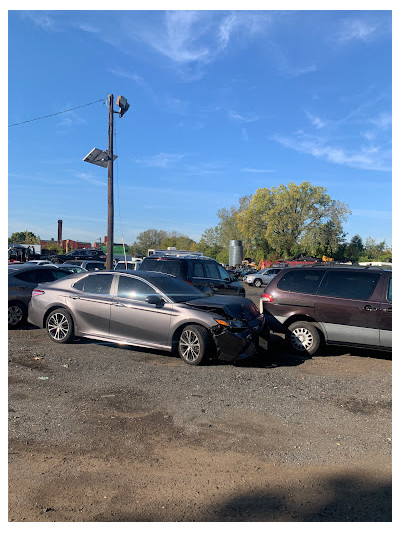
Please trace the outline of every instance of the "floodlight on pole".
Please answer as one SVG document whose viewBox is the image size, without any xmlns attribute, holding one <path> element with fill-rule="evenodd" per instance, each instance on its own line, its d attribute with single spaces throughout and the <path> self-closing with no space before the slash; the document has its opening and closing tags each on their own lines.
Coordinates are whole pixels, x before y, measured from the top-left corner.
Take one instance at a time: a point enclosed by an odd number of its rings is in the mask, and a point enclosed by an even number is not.
<svg viewBox="0 0 400 533">
<path fill-rule="evenodd" d="M 119 108 L 120 106 L 120 110 L 119 112 L 120 118 L 127 112 L 130 106 L 126 99 L 126 98 L 121 95 L 117 97 L 116 103 Z"/>
</svg>

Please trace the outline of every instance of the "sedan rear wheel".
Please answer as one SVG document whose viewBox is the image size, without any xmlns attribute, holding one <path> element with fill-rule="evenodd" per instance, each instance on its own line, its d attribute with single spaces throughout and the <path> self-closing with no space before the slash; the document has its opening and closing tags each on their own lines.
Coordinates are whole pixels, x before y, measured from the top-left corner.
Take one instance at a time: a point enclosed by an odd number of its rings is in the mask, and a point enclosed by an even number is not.
<svg viewBox="0 0 400 533">
<path fill-rule="evenodd" d="M 208 331 L 202 326 L 196 325 L 189 325 L 184 328 L 180 336 L 178 344 L 178 351 L 181 358 L 187 363 L 191 365 L 200 365 L 206 358 L 207 347 L 210 347 L 211 341 Z"/>
<path fill-rule="evenodd" d="M 74 335 L 73 326 L 73 322 L 70 314 L 64 309 L 56 309 L 50 313 L 47 319 L 46 324 L 46 329 L 48 334 L 52 340 L 58 343 L 68 343 L 73 339 Z"/>
<path fill-rule="evenodd" d="M 258 278 L 254 281 L 254 286 L 258 288 L 262 286 L 262 280 Z"/>
</svg>

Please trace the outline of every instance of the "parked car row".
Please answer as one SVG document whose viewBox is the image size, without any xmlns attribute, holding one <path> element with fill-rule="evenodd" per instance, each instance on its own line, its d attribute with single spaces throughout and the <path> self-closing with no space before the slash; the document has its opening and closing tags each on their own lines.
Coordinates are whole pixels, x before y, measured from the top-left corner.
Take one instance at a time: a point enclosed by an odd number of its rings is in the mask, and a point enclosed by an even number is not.
<svg viewBox="0 0 400 533">
<path fill-rule="evenodd" d="M 260 341 L 266 348 L 269 330 L 284 333 L 287 341 L 296 353 L 314 355 L 323 344 L 341 344 L 360 347 L 391 349 L 392 325 L 392 272 L 381 268 L 330 266 L 271 268 L 248 276 L 245 281 L 256 285 L 257 276 L 265 276 L 262 281 L 268 283 L 261 294 L 259 310 L 246 298 L 243 285 L 212 258 L 188 256 L 153 256 L 131 263 L 131 271 L 127 262 L 111 271 L 106 271 L 103 262 L 76 260 L 55 265 L 30 263 L 9 265 L 9 328 L 18 327 L 29 316 L 29 321 L 47 330 L 51 338 L 58 342 L 67 342 L 75 336 L 84 336 L 167 350 L 177 348 L 182 358 L 190 364 L 199 364 L 209 356 L 232 361 L 253 355 Z"/>
<path fill-rule="evenodd" d="M 106 255 L 103 251 L 95 249 L 77 249 L 69 252 L 65 254 L 55 254 L 50 256 L 49 259 L 54 263 L 61 263 L 68 262 L 71 260 L 83 260 L 92 261 L 92 260 L 104 262 L 106 261 Z"/>
</svg>

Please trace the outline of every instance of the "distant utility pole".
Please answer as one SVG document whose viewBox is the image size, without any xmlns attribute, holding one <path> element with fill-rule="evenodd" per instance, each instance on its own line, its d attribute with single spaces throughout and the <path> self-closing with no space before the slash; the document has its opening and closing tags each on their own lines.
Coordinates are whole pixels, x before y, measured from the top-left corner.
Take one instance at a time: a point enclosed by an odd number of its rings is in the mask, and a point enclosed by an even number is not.
<svg viewBox="0 0 400 533">
<path fill-rule="evenodd" d="M 108 151 L 106 152 L 95 148 L 82 160 L 103 167 L 107 167 L 108 171 L 108 220 L 107 225 L 106 270 L 112 270 L 113 266 L 114 223 L 114 209 L 113 186 L 113 163 L 116 158 L 113 153 L 113 114 L 118 113 L 122 117 L 124 113 L 128 110 L 130 106 L 127 101 L 122 95 L 118 96 L 116 103 L 121 110 L 115 112 L 113 108 L 114 102 L 114 97 L 112 93 L 108 97 L 109 118 L 108 131 Z"/>
<path fill-rule="evenodd" d="M 107 237 L 107 244 L 106 251 L 107 255 L 106 262 L 106 270 L 112 270 L 113 266 L 113 254 L 114 232 L 114 206 L 113 183 L 113 112 L 113 103 L 114 97 L 111 93 L 108 97 L 109 114 L 108 137 L 108 214 Z"/>
</svg>

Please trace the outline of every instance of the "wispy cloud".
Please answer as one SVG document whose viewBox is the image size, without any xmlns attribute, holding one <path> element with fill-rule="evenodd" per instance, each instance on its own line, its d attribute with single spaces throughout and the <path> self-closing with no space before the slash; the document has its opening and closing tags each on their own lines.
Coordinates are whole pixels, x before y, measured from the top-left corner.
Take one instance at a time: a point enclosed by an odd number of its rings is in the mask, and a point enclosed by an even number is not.
<svg viewBox="0 0 400 533">
<path fill-rule="evenodd" d="M 301 153 L 312 155 L 313 157 L 327 161 L 331 163 L 367 170 L 391 171 L 391 152 L 388 150 L 382 150 L 378 146 L 376 150 L 365 149 L 361 147 L 357 150 L 351 150 L 336 146 L 329 145 L 324 139 L 298 133 L 295 137 L 274 136 L 274 140 L 286 147 Z"/>
<path fill-rule="evenodd" d="M 102 180 L 98 179 L 89 173 L 85 173 L 81 172 L 82 173 L 75 173 L 75 176 L 80 179 L 92 185 L 98 186 L 101 187 L 105 187 L 107 184 L 106 179 Z"/>
<path fill-rule="evenodd" d="M 21 14 L 22 18 L 29 19 L 38 27 L 44 30 L 54 32 L 52 31 L 57 31 L 57 25 L 54 17 L 50 16 L 48 12 L 42 11 L 22 11 Z"/>
<path fill-rule="evenodd" d="M 260 117 L 254 113 L 240 113 L 236 111 L 232 110 L 228 110 L 228 115 L 230 119 L 236 122 L 245 123 L 250 123 L 255 122 L 260 120 Z"/>
<path fill-rule="evenodd" d="M 382 112 L 375 118 L 370 119 L 370 122 L 375 125 L 378 129 L 382 130 L 386 130 L 390 128 L 392 124 L 392 118 L 391 114 L 386 112 Z"/>
<path fill-rule="evenodd" d="M 180 154 L 160 153 L 154 156 L 151 156 L 140 159 L 136 159 L 135 162 L 145 167 L 165 168 L 173 166 L 181 160 L 182 160 L 184 156 Z"/>
<path fill-rule="evenodd" d="M 241 39 L 234 43 L 242 47 L 246 41 L 265 29 L 271 17 L 263 13 L 257 13 L 197 11 L 180 11 L 165 11 L 160 24 L 156 25 L 130 23 L 128 31 L 130 37 L 150 47 L 158 53 L 167 58 L 177 68 L 181 75 L 188 79 L 195 79 L 203 76 L 205 66 L 214 61 L 232 44 L 234 35 L 241 35 Z"/>
<path fill-rule="evenodd" d="M 111 73 L 120 77 L 126 78 L 131 80 L 135 82 L 140 85 L 145 85 L 145 81 L 142 76 L 138 75 L 137 73 L 126 70 L 119 67 L 115 67 L 117 68 L 110 68 L 107 70 Z"/>
<path fill-rule="evenodd" d="M 338 34 L 338 42 L 344 43 L 355 39 L 357 40 L 361 40 L 365 42 L 369 41 L 376 31 L 378 26 L 369 22 L 364 21 L 360 19 L 347 19 L 343 21 L 343 22 Z"/>
<path fill-rule="evenodd" d="M 282 74 L 281 75 L 290 79 L 295 78 L 317 71 L 317 67 L 314 63 L 308 64 L 300 64 L 299 62 L 295 62 L 289 58 L 286 52 L 284 52 L 281 46 L 275 43 L 271 45 L 271 51 L 276 63 L 278 71 Z"/>
<path fill-rule="evenodd" d="M 241 171 L 239 172 L 254 173 L 272 173 L 276 171 L 274 170 L 269 169 L 253 168 L 243 168 L 239 170 Z"/>
<path fill-rule="evenodd" d="M 392 211 L 388 211 L 365 209 L 352 209 L 352 216 L 370 217 L 378 219 L 389 220 L 392 218 Z"/>
<path fill-rule="evenodd" d="M 305 111 L 307 117 L 315 128 L 317 129 L 321 129 L 325 127 L 326 126 L 326 122 L 324 121 L 319 117 L 314 115 L 307 111 Z"/>
<path fill-rule="evenodd" d="M 100 29 L 96 27 L 91 24 L 87 23 L 82 23 L 78 24 L 78 26 L 79 29 L 88 33 L 90 33 L 95 34 L 100 32 Z"/>
</svg>

